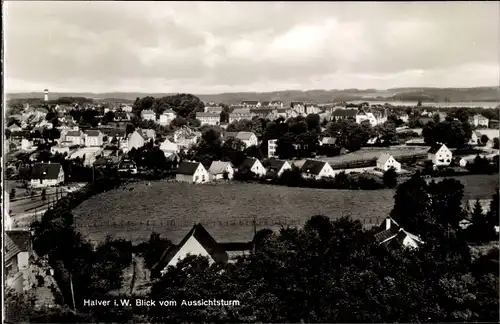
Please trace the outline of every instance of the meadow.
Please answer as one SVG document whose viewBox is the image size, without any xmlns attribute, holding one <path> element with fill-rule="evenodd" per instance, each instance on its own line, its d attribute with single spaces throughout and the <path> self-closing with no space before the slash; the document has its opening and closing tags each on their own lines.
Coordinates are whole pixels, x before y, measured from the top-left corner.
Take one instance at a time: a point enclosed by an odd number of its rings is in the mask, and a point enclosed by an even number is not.
<svg viewBox="0 0 500 324">
<path fill-rule="evenodd" d="M 384 218 L 388 216 L 393 207 L 395 191 L 390 189 L 370 191 L 297 188 L 245 183 L 212 184 L 196 185 L 162 181 L 133 183 L 92 197 L 73 210 L 76 228 L 94 242 L 102 241 L 106 235 L 128 239 L 135 243 L 147 240 L 154 230 L 177 244 L 196 222 L 201 222 L 217 241 L 225 242 L 234 241 L 238 242 L 251 240 L 253 236 L 253 221 L 255 217 L 257 229 L 265 228 L 278 229 L 283 225 L 300 226 L 313 215 L 321 214 L 334 218 L 345 216 L 360 220 L 367 227 L 380 224 Z M 455 177 L 465 185 L 465 199 L 473 199 L 479 197 L 490 198 L 498 184 L 498 175 L 472 175 Z"/>
</svg>

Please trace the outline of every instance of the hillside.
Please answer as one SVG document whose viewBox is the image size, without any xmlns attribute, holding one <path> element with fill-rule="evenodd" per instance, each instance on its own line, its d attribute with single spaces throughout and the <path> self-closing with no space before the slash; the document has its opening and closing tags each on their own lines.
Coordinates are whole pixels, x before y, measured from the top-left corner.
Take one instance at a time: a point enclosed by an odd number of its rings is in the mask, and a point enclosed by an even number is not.
<svg viewBox="0 0 500 324">
<path fill-rule="evenodd" d="M 215 94 L 203 94 L 197 95 L 201 100 L 206 101 L 222 102 L 228 104 L 235 104 L 245 100 L 281 100 L 287 105 L 292 101 L 308 101 L 318 103 L 326 103 L 336 101 L 369 100 L 377 100 L 388 102 L 392 100 L 407 101 L 416 101 L 421 100 L 425 101 L 456 102 L 490 101 L 499 101 L 500 97 L 500 92 L 498 87 L 477 87 L 475 88 L 397 88 L 385 90 L 368 89 L 364 90 L 355 89 L 335 90 L 309 90 L 305 91 L 289 90 L 262 93 L 252 92 L 227 93 Z M 102 93 L 59 93 L 55 92 L 50 94 L 50 99 L 55 99 L 61 97 L 83 97 L 103 100 L 118 101 L 116 100 L 132 101 L 139 97 L 151 96 L 158 97 L 169 95 L 169 93 L 146 93 L 124 92 Z M 17 93 L 7 94 L 7 99 L 26 99 L 43 98 L 43 92 L 32 92 L 30 93 Z"/>
</svg>

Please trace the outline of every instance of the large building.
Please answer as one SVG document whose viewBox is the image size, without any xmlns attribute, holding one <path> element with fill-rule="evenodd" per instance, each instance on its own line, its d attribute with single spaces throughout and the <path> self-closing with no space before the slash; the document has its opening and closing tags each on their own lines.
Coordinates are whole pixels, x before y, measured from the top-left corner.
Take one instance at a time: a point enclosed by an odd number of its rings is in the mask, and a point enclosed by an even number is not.
<svg viewBox="0 0 500 324">
<path fill-rule="evenodd" d="M 31 175 L 31 179 L 30 183 L 32 188 L 40 188 L 61 185 L 64 181 L 64 172 L 62 166 L 58 163 L 35 163 L 32 170 Z"/>
<path fill-rule="evenodd" d="M 197 112 L 196 115 L 196 119 L 199 120 L 202 125 L 210 125 L 215 126 L 220 124 L 220 114 L 214 113 L 201 112 Z"/>
</svg>

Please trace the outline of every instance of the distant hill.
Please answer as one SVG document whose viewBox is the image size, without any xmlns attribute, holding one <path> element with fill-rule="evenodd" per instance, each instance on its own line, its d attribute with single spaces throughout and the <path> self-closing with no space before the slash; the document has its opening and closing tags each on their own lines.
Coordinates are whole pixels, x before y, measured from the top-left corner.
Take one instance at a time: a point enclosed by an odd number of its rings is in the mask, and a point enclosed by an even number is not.
<svg viewBox="0 0 500 324">
<path fill-rule="evenodd" d="M 368 89 L 363 90 L 357 89 L 331 90 L 309 90 L 305 91 L 287 90 L 261 93 L 253 92 L 247 92 L 195 95 L 205 102 L 211 101 L 219 103 L 232 104 L 236 104 L 244 100 L 257 100 L 261 101 L 268 100 L 282 100 L 286 105 L 293 101 L 305 101 L 319 103 L 324 103 L 344 101 L 365 100 L 379 100 L 385 102 L 389 102 L 393 100 L 404 101 L 411 101 L 462 102 L 487 101 L 500 101 L 500 91 L 498 87 L 454 88 L 427 88 L 423 87 L 419 88 L 396 88 L 384 90 Z M 50 93 L 51 100 L 61 97 L 82 97 L 91 98 L 97 100 L 132 102 L 138 97 L 143 97 L 147 96 L 160 97 L 170 95 L 173 93 L 146 93 L 124 92 L 102 93 L 91 93 L 84 92 L 80 93 Z M 32 92 L 28 93 L 13 93 L 7 94 L 7 100 L 14 99 L 28 99 L 43 98 L 43 92 Z"/>
</svg>

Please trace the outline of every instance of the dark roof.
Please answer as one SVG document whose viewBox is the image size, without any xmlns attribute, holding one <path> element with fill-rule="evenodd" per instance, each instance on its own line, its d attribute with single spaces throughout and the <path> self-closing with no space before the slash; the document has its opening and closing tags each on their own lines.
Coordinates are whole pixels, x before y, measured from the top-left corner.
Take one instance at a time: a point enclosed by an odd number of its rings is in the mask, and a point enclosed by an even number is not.
<svg viewBox="0 0 500 324">
<path fill-rule="evenodd" d="M 332 116 L 345 117 L 354 117 L 358 114 L 358 110 L 356 109 L 338 109 L 334 111 L 333 110 Z"/>
<path fill-rule="evenodd" d="M 81 136 L 81 132 L 79 131 L 68 131 L 66 134 L 66 136 L 72 136 L 76 137 L 77 136 Z"/>
<path fill-rule="evenodd" d="M 189 238 L 194 237 L 204 248 L 213 259 L 217 262 L 228 262 L 229 256 L 221 245 L 219 245 L 203 226 L 203 225 L 199 223 L 194 225 L 187 235 L 183 238 L 179 244 L 171 248 L 166 250 L 160 258 L 159 262 L 154 266 L 154 269 L 160 270 L 166 266 L 189 239 Z"/>
<path fill-rule="evenodd" d="M 442 146 L 444 144 L 438 143 L 434 143 L 436 144 L 432 145 L 428 152 L 428 153 L 432 154 L 436 154 Z"/>
<path fill-rule="evenodd" d="M 234 251 L 247 251 L 252 250 L 253 246 L 253 242 L 220 242 L 218 244 L 220 248 L 227 252 Z"/>
<path fill-rule="evenodd" d="M 101 131 L 109 137 L 125 137 L 126 133 L 127 132 L 123 129 L 119 129 L 107 128 L 105 129 L 101 129 Z"/>
<path fill-rule="evenodd" d="M 270 103 L 270 101 L 262 101 L 261 104 L 263 106 L 268 106 Z"/>
<path fill-rule="evenodd" d="M 258 160 L 254 158 L 249 158 L 248 156 L 239 167 L 240 168 L 246 168 L 244 167 L 252 168 L 253 166 Z"/>
<path fill-rule="evenodd" d="M 207 117 L 220 118 L 220 115 L 216 113 L 206 112 L 196 112 L 196 118 L 203 117 Z"/>
<path fill-rule="evenodd" d="M 263 115 L 267 115 L 272 112 L 273 112 L 274 109 L 272 108 L 255 108 L 251 109 L 251 112 L 255 114 Z"/>
<path fill-rule="evenodd" d="M 35 163 L 32 170 L 31 178 L 34 179 L 57 179 L 62 166 L 58 163 Z"/>
<path fill-rule="evenodd" d="M 291 107 L 294 107 L 296 105 L 304 105 L 304 102 L 296 101 L 292 101 L 290 104 Z"/>
<path fill-rule="evenodd" d="M 99 130 L 88 130 L 85 132 L 87 136 L 95 137 L 99 136 L 100 132 Z"/>
<path fill-rule="evenodd" d="M 13 137 L 17 137 L 21 138 L 28 137 L 30 133 L 29 131 L 14 131 L 12 132 L 11 132 L 10 136 Z"/>
<path fill-rule="evenodd" d="M 269 167 L 268 165 L 268 170 L 276 171 L 276 172 L 280 170 L 286 162 L 287 161 L 275 159 L 270 159 L 269 161 L 268 159 Z"/>
<path fill-rule="evenodd" d="M 396 236 L 400 230 L 399 228 L 395 227 L 391 227 L 390 229 L 386 230 L 384 230 L 376 234 L 375 235 L 374 237 L 377 243 L 381 243 L 392 237 Z"/>
<path fill-rule="evenodd" d="M 31 235 L 29 231 L 19 230 L 15 230 L 13 231 L 5 231 L 5 261 L 7 261 L 14 257 L 18 254 L 22 252 L 27 252 L 30 250 L 31 242 Z"/>
<path fill-rule="evenodd" d="M 327 162 L 322 161 L 312 160 L 306 160 L 304 164 L 303 164 L 301 168 L 301 172 L 318 175 L 321 171 L 326 163 Z"/>
<path fill-rule="evenodd" d="M 177 174 L 189 175 L 193 175 L 197 169 L 200 163 L 198 162 L 194 162 L 182 161 L 179 165 L 177 172 Z"/>
</svg>

